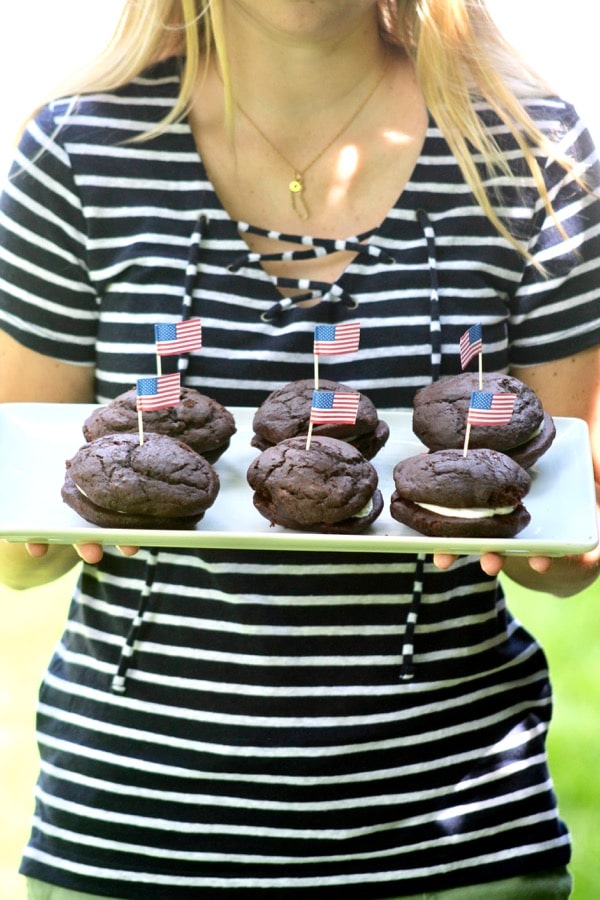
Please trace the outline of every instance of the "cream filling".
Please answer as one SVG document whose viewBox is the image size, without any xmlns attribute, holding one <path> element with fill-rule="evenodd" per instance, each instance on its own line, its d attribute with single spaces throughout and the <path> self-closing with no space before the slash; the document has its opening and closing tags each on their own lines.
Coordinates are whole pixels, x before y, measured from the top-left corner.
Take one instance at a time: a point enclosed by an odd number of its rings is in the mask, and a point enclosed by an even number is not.
<svg viewBox="0 0 600 900">
<path fill-rule="evenodd" d="M 542 421 L 538 427 L 526 440 L 521 442 L 521 444 L 516 445 L 508 450 L 516 450 L 520 447 L 524 446 L 542 433 L 545 423 L 543 418 Z"/>
<path fill-rule="evenodd" d="M 373 502 L 371 498 L 367 503 L 358 513 L 354 514 L 351 518 L 360 518 L 368 516 L 371 512 L 373 508 Z"/>
<path fill-rule="evenodd" d="M 515 507 L 510 506 L 497 508 L 493 509 L 489 508 L 451 508 L 424 503 L 415 504 L 437 515 L 449 517 L 468 519 L 477 519 L 491 517 L 498 515 L 507 515 L 513 512 Z"/>
<path fill-rule="evenodd" d="M 98 506 L 87 494 L 75 481 L 74 483 L 76 488 L 78 492 L 96 506 Z M 117 514 L 122 514 L 127 516 L 128 512 L 124 510 L 114 510 Z M 102 507 L 97 507 L 100 508 Z"/>
</svg>

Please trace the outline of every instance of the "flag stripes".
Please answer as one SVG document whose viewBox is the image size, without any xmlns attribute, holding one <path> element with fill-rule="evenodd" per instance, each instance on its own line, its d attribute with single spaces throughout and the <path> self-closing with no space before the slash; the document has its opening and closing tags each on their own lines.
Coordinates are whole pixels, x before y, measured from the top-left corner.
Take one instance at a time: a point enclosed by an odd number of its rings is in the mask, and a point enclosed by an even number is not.
<svg viewBox="0 0 600 900">
<path fill-rule="evenodd" d="M 488 425 L 495 426 L 507 424 L 511 419 L 516 398 L 515 394 L 507 392 L 497 393 L 474 391 L 471 395 L 470 405 L 467 416 L 467 423 L 471 425 Z"/>
<path fill-rule="evenodd" d="M 460 338 L 459 345 L 461 368 L 464 370 L 472 358 L 478 354 L 482 354 L 482 326 L 478 323 L 469 328 Z"/>
<path fill-rule="evenodd" d="M 355 352 L 358 348 L 360 339 L 360 325 L 357 321 L 333 325 L 316 325 L 314 333 L 314 355 L 338 355 Z"/>
<path fill-rule="evenodd" d="M 178 405 L 181 396 L 180 373 L 176 372 L 171 374 L 142 378 L 137 380 L 137 411 L 153 411 Z"/>
<path fill-rule="evenodd" d="M 188 353 L 193 350 L 200 349 L 202 345 L 202 337 L 201 320 L 197 318 L 193 318 L 175 323 L 160 323 L 155 325 L 156 352 L 159 357 Z"/>
<path fill-rule="evenodd" d="M 355 424 L 357 415 L 360 396 L 359 392 L 343 391 L 331 391 L 315 390 L 313 394 L 310 418 L 311 424 Z"/>
</svg>

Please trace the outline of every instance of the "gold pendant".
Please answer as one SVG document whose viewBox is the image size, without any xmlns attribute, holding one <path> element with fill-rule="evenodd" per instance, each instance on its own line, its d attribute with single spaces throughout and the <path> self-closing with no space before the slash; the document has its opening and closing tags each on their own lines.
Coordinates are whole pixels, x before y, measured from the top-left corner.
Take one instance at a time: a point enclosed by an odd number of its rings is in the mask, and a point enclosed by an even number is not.
<svg viewBox="0 0 600 900">
<path fill-rule="evenodd" d="M 299 218 L 306 222 L 309 216 L 309 211 L 303 195 L 304 187 L 301 173 L 296 173 L 294 178 L 290 181 L 288 186 L 290 191 L 292 208 Z"/>
</svg>

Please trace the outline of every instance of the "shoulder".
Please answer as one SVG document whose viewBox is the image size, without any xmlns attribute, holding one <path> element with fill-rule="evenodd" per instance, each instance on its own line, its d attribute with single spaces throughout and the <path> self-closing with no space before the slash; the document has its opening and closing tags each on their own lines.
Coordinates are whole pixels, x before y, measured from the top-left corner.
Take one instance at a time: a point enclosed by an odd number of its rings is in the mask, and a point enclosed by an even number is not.
<svg viewBox="0 0 600 900">
<path fill-rule="evenodd" d="M 538 144 L 533 148 L 540 164 L 547 173 L 545 177 L 562 181 L 565 173 L 565 163 L 581 164 L 592 173 L 592 179 L 596 184 L 598 176 L 596 172 L 598 156 L 589 130 L 574 105 L 558 96 L 531 94 L 520 97 L 520 102 L 526 119 L 515 126 L 523 135 L 526 143 L 532 145 L 532 140 Z M 514 131 L 489 104 L 480 101 L 475 107 L 486 128 L 493 134 L 500 147 L 517 171 L 521 171 L 524 156 Z M 527 132 L 526 121 L 527 117 L 542 137 L 541 142 L 536 142 L 531 131 Z"/>
<path fill-rule="evenodd" d="M 551 144 L 560 144 L 570 135 L 576 137 L 587 129 L 585 125 L 573 104 L 555 95 L 547 95 L 531 93 L 520 97 L 519 101 L 525 115 Z M 478 115 L 486 127 L 500 134 L 510 135 L 510 130 L 507 123 L 503 120 L 497 110 L 492 108 L 486 101 L 477 101 L 475 107 Z"/>
<path fill-rule="evenodd" d="M 557 96 L 529 97 L 523 100 L 523 106 L 525 110 L 543 134 L 553 143 L 561 143 L 570 134 L 576 135 L 585 130 L 585 124 L 573 104 Z"/>
<path fill-rule="evenodd" d="M 47 133 L 56 135 L 60 132 L 63 141 L 85 139 L 114 142 L 131 139 L 137 133 L 142 133 L 151 129 L 165 117 L 173 106 L 178 95 L 180 82 L 180 60 L 174 57 L 156 64 L 127 83 L 117 88 L 61 97 L 47 104 L 36 117 L 36 124 Z"/>
<path fill-rule="evenodd" d="M 579 119 L 578 113 L 572 104 L 556 95 L 537 93 L 531 91 L 517 97 L 518 102 L 527 116 L 542 130 L 551 134 L 557 131 L 563 132 L 575 126 Z M 474 106 L 478 115 L 487 127 L 499 127 L 504 123 L 498 110 L 485 100 L 480 99 L 474 101 Z"/>
</svg>

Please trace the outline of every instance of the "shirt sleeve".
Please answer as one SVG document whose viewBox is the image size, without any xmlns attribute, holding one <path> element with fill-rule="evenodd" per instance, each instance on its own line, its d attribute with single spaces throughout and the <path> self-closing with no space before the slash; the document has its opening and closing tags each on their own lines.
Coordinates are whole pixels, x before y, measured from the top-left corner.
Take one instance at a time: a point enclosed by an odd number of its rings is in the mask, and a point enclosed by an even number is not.
<svg viewBox="0 0 600 900">
<path fill-rule="evenodd" d="M 549 215 L 540 199 L 534 220 L 535 225 L 528 248 L 532 259 L 526 266 L 522 280 L 511 301 L 510 330 L 511 364 L 515 366 L 536 365 L 565 357 L 597 345 L 600 340 L 600 168 L 597 153 L 589 133 L 572 108 L 565 106 L 566 113 L 559 124 L 558 149 L 573 161 L 575 167 L 569 172 L 557 161 L 547 161 L 542 170 L 555 213 Z"/>
<path fill-rule="evenodd" d="M 98 308 L 97 296 L 86 266 L 86 224 L 68 154 L 60 142 L 62 131 L 55 118 L 52 107 L 47 107 L 29 126 L 21 140 L 0 199 L 0 327 L 28 348 L 63 361 L 83 365 L 94 364 Z"/>
</svg>

